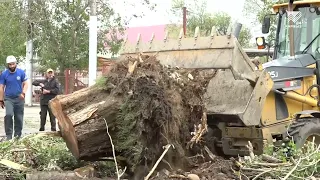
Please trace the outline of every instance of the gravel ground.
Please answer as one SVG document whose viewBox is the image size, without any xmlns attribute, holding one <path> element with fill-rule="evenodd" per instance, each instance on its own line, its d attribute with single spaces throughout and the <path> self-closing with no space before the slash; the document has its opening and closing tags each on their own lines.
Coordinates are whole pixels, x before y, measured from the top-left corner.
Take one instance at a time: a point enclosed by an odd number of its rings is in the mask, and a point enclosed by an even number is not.
<svg viewBox="0 0 320 180">
<path fill-rule="evenodd" d="M 38 132 L 38 131 L 40 127 L 40 117 L 39 113 L 40 111 L 40 107 L 36 105 L 32 107 L 25 106 L 24 123 L 23 133 L 24 135 L 33 133 Z M 4 123 L 5 110 L 1 108 L 0 109 L 0 137 L 4 137 L 5 136 Z M 46 131 L 50 131 L 50 126 L 49 115 L 47 115 Z M 58 130 L 58 127 L 57 128 Z"/>
</svg>

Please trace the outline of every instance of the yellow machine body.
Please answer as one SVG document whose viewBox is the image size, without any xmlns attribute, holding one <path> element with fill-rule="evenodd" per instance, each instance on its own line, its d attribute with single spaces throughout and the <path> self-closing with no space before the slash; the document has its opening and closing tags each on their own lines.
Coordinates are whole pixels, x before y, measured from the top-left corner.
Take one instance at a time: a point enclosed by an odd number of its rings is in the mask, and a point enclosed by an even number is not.
<svg viewBox="0 0 320 180">
<path fill-rule="evenodd" d="M 154 36 L 150 37 L 149 43 L 142 43 L 138 34 L 137 42 L 132 44 L 125 40 L 121 49 L 120 55 L 120 59 L 129 56 L 135 56 L 139 53 L 153 55 L 157 54 L 157 59 L 164 65 L 173 67 L 205 69 L 217 69 L 217 73 L 215 77 L 210 80 L 205 97 L 208 121 L 208 125 L 219 132 L 219 140 L 215 146 L 222 149 L 223 153 L 229 155 L 244 155 L 248 154 L 248 150 L 245 146 L 251 141 L 255 154 L 261 154 L 266 143 L 286 134 L 287 126 L 295 119 L 295 115 L 312 116 L 312 112 L 319 111 L 318 100 L 319 93 L 317 88 L 309 88 L 318 83 L 316 75 L 305 76 L 297 80 L 293 78 L 285 83 L 289 87 L 295 87 L 291 90 L 286 90 L 285 93 L 279 95 L 274 88 L 276 82 L 271 78 L 276 75 L 261 66 L 259 70 L 255 70 L 255 66 L 235 37 L 231 33 L 231 28 L 226 35 L 218 35 L 214 27 L 212 27 L 211 36 L 203 37 L 199 36 L 199 28 L 196 28 L 194 37 L 183 37 L 183 29 L 177 39 L 167 39 L 168 35 L 161 41 L 154 39 Z M 320 5 L 320 1 L 296 1 L 293 6 L 308 5 Z M 280 8 L 287 8 L 288 4 L 278 4 L 273 7 L 274 11 L 278 13 Z M 287 110 L 277 109 L 277 103 L 284 103 Z M 305 68 L 315 69 L 316 64 L 311 64 Z M 281 96 L 281 101 L 275 96 Z M 314 110 L 309 113 L 305 110 Z"/>
</svg>

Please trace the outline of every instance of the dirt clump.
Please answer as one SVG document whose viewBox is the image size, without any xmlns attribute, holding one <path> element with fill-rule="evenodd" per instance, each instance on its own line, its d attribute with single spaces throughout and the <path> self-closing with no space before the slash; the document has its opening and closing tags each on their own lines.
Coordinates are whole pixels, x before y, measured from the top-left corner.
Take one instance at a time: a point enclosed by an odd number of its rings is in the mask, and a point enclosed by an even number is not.
<svg viewBox="0 0 320 180">
<path fill-rule="evenodd" d="M 221 157 L 217 157 L 215 158 L 217 159 L 206 162 L 200 164 L 194 167 L 194 168 L 187 172 L 181 170 L 170 172 L 166 170 L 164 170 L 160 171 L 157 175 L 150 179 L 155 180 L 177 180 L 188 179 L 188 175 L 192 174 L 197 176 L 202 180 L 229 180 L 238 179 L 238 177 L 232 171 L 234 164 L 231 160 L 227 160 Z"/>
<path fill-rule="evenodd" d="M 208 82 L 215 74 L 215 70 L 188 70 L 176 68 L 171 68 L 161 65 L 154 56 L 141 56 L 141 58 L 129 58 L 124 62 L 116 64 L 107 77 L 107 86 L 112 83 L 113 88 L 110 92 L 116 96 L 121 96 L 123 100 L 123 104 L 121 108 L 117 122 L 117 128 L 115 142 L 119 151 L 135 165 L 143 165 L 147 164 L 149 171 L 163 151 L 163 145 L 172 144 L 174 148 L 170 149 L 164 159 L 172 166 L 184 169 L 191 165 L 186 157 L 192 152 L 187 147 L 188 142 L 192 139 L 191 133 L 194 129 L 194 126 L 199 124 L 205 110 L 203 98 Z M 134 70 L 130 76 L 125 72 L 129 69 L 125 64 L 133 64 L 138 62 Z"/>
</svg>

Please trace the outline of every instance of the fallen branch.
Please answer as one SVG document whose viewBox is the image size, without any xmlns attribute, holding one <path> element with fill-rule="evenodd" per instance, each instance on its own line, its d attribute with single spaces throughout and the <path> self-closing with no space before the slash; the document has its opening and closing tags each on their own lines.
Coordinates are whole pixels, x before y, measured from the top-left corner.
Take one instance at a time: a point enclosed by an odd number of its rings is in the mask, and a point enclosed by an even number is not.
<svg viewBox="0 0 320 180">
<path fill-rule="evenodd" d="M 120 177 L 122 177 L 124 174 L 127 168 L 126 165 L 124 169 L 122 172 L 119 176 Z"/>
<path fill-rule="evenodd" d="M 204 146 L 204 148 L 207 153 L 212 160 L 215 160 L 216 156 L 211 152 L 207 146 Z"/>
<path fill-rule="evenodd" d="M 194 135 L 188 144 L 190 145 L 188 146 L 192 148 L 194 143 L 198 143 L 201 139 L 204 134 L 208 131 L 207 124 L 207 118 L 206 111 L 204 111 L 202 115 L 201 122 L 201 124 L 197 125 L 199 126 L 194 125 L 194 132 L 192 132 L 192 135 Z"/>
<path fill-rule="evenodd" d="M 122 176 L 120 176 L 118 167 L 116 158 L 114 145 L 112 139 L 111 135 L 110 134 L 108 128 L 109 130 L 107 122 L 104 118 L 105 124 L 106 122 L 106 127 L 107 133 L 109 137 L 112 148 L 114 162 L 115 164 L 117 176 L 118 180 L 120 180 L 120 177 Z"/>
<path fill-rule="evenodd" d="M 0 159 L 0 164 L 7 166 L 9 168 L 10 168 L 21 171 L 26 171 L 30 169 L 22 165 L 6 159 L 2 159 L 1 161 Z"/>
<path fill-rule="evenodd" d="M 20 149 L 16 148 L 17 149 L 11 149 L 10 152 L 20 152 L 33 151 L 31 149 L 27 149 L 27 148 Z"/>
<path fill-rule="evenodd" d="M 137 65 L 138 61 L 135 61 L 133 64 L 130 60 L 129 62 L 128 67 L 128 72 L 126 76 L 127 77 L 131 76 L 133 73 Z"/>
<path fill-rule="evenodd" d="M 281 160 L 276 158 L 269 155 L 263 154 L 262 156 L 262 160 L 265 161 L 269 162 L 270 163 L 281 163 L 282 161 Z"/>
<path fill-rule="evenodd" d="M 272 167 L 277 167 L 282 166 L 287 167 L 285 166 L 290 166 L 293 164 L 289 163 L 260 163 L 256 162 L 258 163 L 253 163 L 253 165 L 261 166 Z"/>
<path fill-rule="evenodd" d="M 296 165 L 295 165 L 293 169 L 292 167 L 292 170 L 281 180 L 286 180 L 297 168 L 301 161 L 301 158 L 300 158 Z"/>
<path fill-rule="evenodd" d="M 266 169 L 260 169 L 248 168 L 244 168 L 246 167 L 242 168 L 242 170 L 247 171 L 251 171 L 264 172 L 270 170 L 274 170 L 270 168 Z"/>
<path fill-rule="evenodd" d="M 189 179 L 189 178 L 183 175 L 173 174 L 175 175 L 170 175 L 169 178 L 176 178 Z"/>
<path fill-rule="evenodd" d="M 297 150 L 292 147 L 284 147 L 287 149 L 279 149 L 273 152 L 273 156 L 264 154 L 260 156 L 255 156 L 253 153 L 253 148 L 251 143 L 249 142 L 247 146 L 250 156 L 242 162 L 240 157 L 239 161 L 234 160 L 233 163 L 239 167 L 240 171 L 234 173 L 243 173 L 254 177 L 253 179 L 267 178 L 269 176 L 273 178 L 277 178 L 282 180 L 293 179 L 310 179 L 316 171 L 316 167 L 318 167 L 320 162 L 319 158 L 320 152 L 320 146 L 316 147 L 315 146 L 314 142 L 308 142 L 304 145 L 303 150 Z M 287 160 L 282 161 L 279 159 L 285 159 Z M 287 157 L 289 153 L 290 157 Z"/>
<path fill-rule="evenodd" d="M 245 146 L 248 148 L 250 157 L 250 162 L 252 162 L 254 160 L 255 156 L 253 152 L 253 147 L 250 141 L 248 141 L 248 145 Z"/>
<path fill-rule="evenodd" d="M 269 172 L 273 171 L 273 169 L 270 169 L 266 170 L 260 173 L 251 180 L 256 180 L 256 179 L 264 174 L 268 173 Z"/>
<path fill-rule="evenodd" d="M 159 163 L 160 163 L 164 156 L 172 145 L 170 144 L 169 144 L 165 146 L 165 149 L 162 154 L 153 167 L 146 177 L 145 176 L 144 180 L 148 180 L 154 171 L 157 167 Z"/>
</svg>

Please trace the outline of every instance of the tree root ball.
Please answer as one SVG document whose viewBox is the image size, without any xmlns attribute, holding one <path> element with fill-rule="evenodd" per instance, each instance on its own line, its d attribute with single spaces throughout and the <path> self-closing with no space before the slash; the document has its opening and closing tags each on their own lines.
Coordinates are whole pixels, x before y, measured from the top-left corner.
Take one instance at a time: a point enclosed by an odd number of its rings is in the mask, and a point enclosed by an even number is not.
<svg viewBox="0 0 320 180">
<path fill-rule="evenodd" d="M 193 128 L 201 123 L 201 119 L 205 111 L 205 107 L 203 97 L 209 80 L 215 76 L 215 70 L 184 69 L 167 67 L 160 64 L 154 56 L 140 56 L 135 58 L 131 57 L 115 63 L 108 75 L 98 81 L 94 86 L 77 91 L 69 95 L 60 95 L 50 101 L 50 107 L 57 118 L 62 135 L 71 151 L 78 159 L 91 160 L 96 160 L 102 157 L 112 157 L 112 147 L 107 131 L 107 126 L 113 142 L 118 161 L 125 164 L 134 173 L 136 168 L 143 166 L 150 170 L 163 152 L 163 146 L 169 144 L 173 145 L 164 158 L 163 162 L 172 168 L 183 168 L 191 164 L 186 157 L 192 152 L 188 147 L 188 143 L 192 138 Z"/>
</svg>

